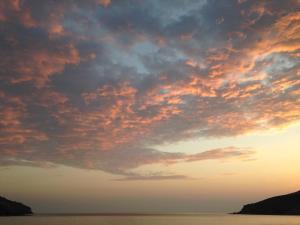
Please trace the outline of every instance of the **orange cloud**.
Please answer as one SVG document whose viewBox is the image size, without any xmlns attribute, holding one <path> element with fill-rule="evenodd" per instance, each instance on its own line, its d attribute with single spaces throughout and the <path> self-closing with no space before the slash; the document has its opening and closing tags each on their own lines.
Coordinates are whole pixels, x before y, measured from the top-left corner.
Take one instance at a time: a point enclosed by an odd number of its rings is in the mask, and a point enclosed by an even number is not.
<svg viewBox="0 0 300 225">
<path fill-rule="evenodd" d="M 5 107 L 0 107 L 0 123 L 1 129 L 0 134 L 0 145 L 8 146 L 12 144 L 16 145 L 20 144 L 24 144 L 32 140 L 44 141 L 48 139 L 46 134 L 36 129 L 24 127 L 22 120 L 26 115 L 27 113 L 25 105 L 20 97 L 16 96 L 11 96 L 6 94 L 2 92 L 0 99 Z"/>
<path fill-rule="evenodd" d="M 20 83 L 28 81 L 32 81 L 36 83 L 38 87 L 42 87 L 48 82 L 48 78 L 53 75 L 59 73 L 63 71 L 65 66 L 69 64 L 78 64 L 80 61 L 80 57 L 78 51 L 72 44 L 64 46 L 60 46 L 54 51 L 49 51 L 46 49 L 41 49 L 30 52 L 31 51 L 20 51 L 12 53 L 7 57 L 12 57 L 7 60 L 9 62 L 14 61 L 14 68 L 16 75 L 10 78 L 10 82 L 14 84 Z M 3 65 L 8 67 L 12 65 L 7 65 Z"/>
<path fill-rule="evenodd" d="M 34 27 L 38 26 L 38 22 L 32 18 L 31 12 L 29 8 L 27 8 L 23 7 L 20 0 L 2 0 L 0 4 L 0 22 L 6 22 L 9 20 L 13 19 L 13 17 L 17 17 L 20 21 L 25 27 Z"/>
<path fill-rule="evenodd" d="M 24 1 L 0 1 L 0 21 L 4 31 L 0 53 L 2 69 L 0 99 L 0 120 L 1 132 L 0 145 L 6 157 L 2 164 L 17 163 L 24 165 L 43 165 L 47 162 L 85 168 L 94 168 L 138 179 L 146 179 L 128 171 L 142 165 L 154 163 L 167 164 L 212 159 L 243 159 L 252 155 L 251 151 L 232 147 L 195 154 L 176 153 L 168 154 L 149 147 L 199 137 L 233 136 L 285 125 L 300 120 L 299 95 L 299 31 L 300 17 L 298 12 L 275 10 L 268 1 L 248 2 L 241 0 L 233 4 L 241 20 L 237 22 L 217 11 L 213 19 L 204 14 L 200 24 L 198 15 L 188 14 L 171 20 L 168 16 L 155 18 L 146 8 L 141 16 L 134 6 L 110 12 L 115 7 L 104 9 L 100 19 L 93 10 L 96 3 L 109 8 L 111 1 L 96 1 L 87 2 L 57 3 L 48 11 L 39 7 L 46 14 L 38 16 L 33 6 Z M 212 31 L 210 22 L 217 18 L 218 25 Z M 161 175 L 156 175 L 155 179 L 162 179 Z"/>
<path fill-rule="evenodd" d="M 107 7 L 111 4 L 111 0 L 97 0 L 97 3 L 103 6 L 103 7 Z"/>
</svg>

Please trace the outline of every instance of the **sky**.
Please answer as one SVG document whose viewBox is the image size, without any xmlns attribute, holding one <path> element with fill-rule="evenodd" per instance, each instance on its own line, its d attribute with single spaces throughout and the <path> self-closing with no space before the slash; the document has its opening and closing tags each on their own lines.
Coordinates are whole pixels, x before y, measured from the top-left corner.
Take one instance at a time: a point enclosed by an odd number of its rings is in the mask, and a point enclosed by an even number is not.
<svg viewBox="0 0 300 225">
<path fill-rule="evenodd" d="M 26 203 L 39 213 L 164 212 L 235 212 L 244 204 L 275 195 L 296 191 L 300 189 L 300 16 L 300 0 L 290 0 L 76 0 L 1 0 L 0 8 L 0 195 Z"/>
</svg>

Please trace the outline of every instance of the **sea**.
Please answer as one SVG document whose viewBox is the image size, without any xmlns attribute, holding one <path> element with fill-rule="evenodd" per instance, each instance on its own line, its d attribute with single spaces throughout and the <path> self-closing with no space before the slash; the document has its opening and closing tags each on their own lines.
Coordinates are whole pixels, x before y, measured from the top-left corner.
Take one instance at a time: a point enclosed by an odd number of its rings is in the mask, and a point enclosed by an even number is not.
<svg viewBox="0 0 300 225">
<path fill-rule="evenodd" d="M 99 215 L 93 214 L 95 215 L 41 215 L 14 217 L 0 217 L 0 225 L 300 225 L 300 216 L 268 216 L 246 215 L 215 214 L 196 214 L 156 215 Z"/>
</svg>

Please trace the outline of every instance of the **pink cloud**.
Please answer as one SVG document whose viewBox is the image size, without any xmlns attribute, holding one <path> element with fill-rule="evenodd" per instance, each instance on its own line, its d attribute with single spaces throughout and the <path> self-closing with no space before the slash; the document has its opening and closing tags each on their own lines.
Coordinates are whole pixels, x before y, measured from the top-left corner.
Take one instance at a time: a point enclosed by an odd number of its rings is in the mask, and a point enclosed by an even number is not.
<svg viewBox="0 0 300 225">
<path fill-rule="evenodd" d="M 150 147 L 200 137 L 213 137 L 234 136 L 287 125 L 300 120 L 299 84 L 299 29 L 300 19 L 299 12 L 277 10 L 264 0 L 252 4 L 248 1 L 236 1 L 237 12 L 242 21 L 231 21 L 230 17 L 220 15 L 208 20 L 214 24 L 217 17 L 216 30 L 218 37 L 205 24 L 205 14 L 201 23 L 197 23 L 198 17 L 186 16 L 175 19 L 151 17 L 152 13 L 141 15 L 131 7 L 117 10 L 119 2 L 105 1 L 56 3 L 51 10 L 38 7 L 44 13 L 37 13 L 33 6 L 20 1 L 1 1 L 0 6 L 0 21 L 3 26 L 3 45 L 0 53 L 2 69 L 0 99 L 0 120 L 1 132 L 0 143 L 3 154 L 2 164 L 41 165 L 59 164 L 90 169 L 98 169 L 125 176 L 129 179 L 147 179 L 141 174 L 135 174 L 130 171 L 141 166 L 155 163 L 168 164 L 207 160 L 222 160 L 229 159 L 240 160 L 251 159 L 252 150 L 233 147 L 214 149 L 196 154 L 160 152 Z M 175 179 L 186 177 L 182 175 L 154 174 L 150 179 Z M 99 18 L 94 8 L 96 4 L 103 6 L 99 8 L 103 17 Z M 209 37 L 202 29 L 212 33 Z M 168 20 L 169 24 L 163 24 L 163 20 Z"/>
</svg>

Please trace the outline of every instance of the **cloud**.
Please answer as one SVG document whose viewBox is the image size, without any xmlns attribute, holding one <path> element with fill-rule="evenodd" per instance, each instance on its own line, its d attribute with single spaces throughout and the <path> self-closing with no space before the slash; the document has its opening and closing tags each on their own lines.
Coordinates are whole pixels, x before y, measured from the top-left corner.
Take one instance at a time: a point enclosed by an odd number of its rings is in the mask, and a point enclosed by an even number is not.
<svg viewBox="0 0 300 225">
<path fill-rule="evenodd" d="M 34 41 L 30 39 L 25 40 L 21 38 L 13 35 L 9 37 L 13 42 L 13 44 L 9 44 L 1 53 L 1 58 L 4 59 L 1 64 L 6 69 L 10 68 L 6 75 L 10 83 L 15 84 L 26 82 L 34 82 L 37 87 L 42 87 L 49 81 L 49 77 L 63 71 L 65 66 L 70 64 L 78 64 L 80 60 L 79 53 L 72 43 L 66 44 L 52 43 L 50 48 L 47 48 L 47 40 L 42 41 L 38 38 Z M 8 43 L 10 41 L 4 41 L 4 43 Z"/>
<path fill-rule="evenodd" d="M 111 0 L 98 0 L 97 2 L 102 5 L 102 6 L 107 7 L 111 4 Z"/>
<path fill-rule="evenodd" d="M 118 181 L 143 181 L 148 180 L 146 181 L 153 180 L 157 181 L 164 180 L 173 180 L 192 179 L 188 177 L 183 175 L 148 175 L 144 176 L 140 175 L 132 175 L 134 176 L 129 176 L 124 178 L 118 179 L 115 180 Z"/>
<path fill-rule="evenodd" d="M 300 41 L 299 30 L 300 19 L 298 1 L 291 0 L 286 3 L 279 1 L 239 1 L 235 0 L 213 1 L 188 0 L 185 5 L 180 1 L 66 1 L 51 3 L 39 1 L 5 1 L 0 2 L 0 54 L 1 58 L 0 85 L 0 133 L 1 165 L 64 165 L 82 168 L 97 169 L 123 176 L 127 179 L 184 179 L 186 175 L 168 174 L 139 174 L 132 171 L 144 165 L 153 164 L 188 163 L 210 159 L 219 160 L 232 159 L 244 161 L 251 159 L 252 150 L 234 147 L 227 147 L 190 154 L 183 152 L 168 153 L 155 150 L 153 146 L 201 137 L 214 137 L 235 136 L 257 131 L 261 131 L 294 123 L 300 119 L 299 64 Z"/>
<path fill-rule="evenodd" d="M 112 150 L 107 152 L 103 151 L 101 152 L 97 151 L 85 153 L 73 152 L 69 154 L 65 153 L 59 154 L 58 151 L 55 155 L 51 155 L 48 153 L 44 154 L 40 152 L 35 152 L 35 154 L 29 154 L 23 159 L 18 159 L 18 155 L 19 151 L 16 151 L 16 154 L 9 154 L 9 152 L 4 152 L 6 157 L 0 160 L 2 166 L 16 165 L 25 166 L 29 166 L 49 168 L 55 167 L 61 164 L 69 166 L 96 170 L 100 170 L 114 174 L 123 176 L 124 177 L 116 180 L 158 180 L 181 179 L 194 179 L 185 175 L 171 174 L 167 174 L 163 172 L 147 173 L 140 173 L 134 170 L 142 166 L 154 164 L 170 165 L 180 163 L 186 163 L 207 160 L 224 160 L 229 161 L 240 160 L 245 161 L 251 159 L 256 152 L 251 149 L 247 149 L 232 147 L 214 149 L 195 154 L 188 154 L 177 152 L 164 152 L 149 148 L 121 148 Z M 45 161 L 45 159 L 49 160 L 51 157 L 51 161 Z"/>
</svg>

